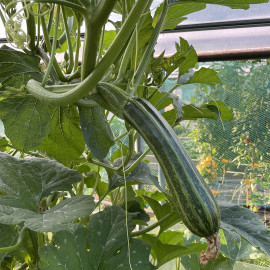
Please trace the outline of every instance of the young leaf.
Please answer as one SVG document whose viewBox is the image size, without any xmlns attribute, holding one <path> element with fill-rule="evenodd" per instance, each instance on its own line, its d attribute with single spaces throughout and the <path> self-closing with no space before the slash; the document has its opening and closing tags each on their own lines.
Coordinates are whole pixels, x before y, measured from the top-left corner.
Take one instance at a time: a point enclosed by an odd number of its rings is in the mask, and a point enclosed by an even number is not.
<svg viewBox="0 0 270 270">
<path fill-rule="evenodd" d="M 79 157 L 82 153 L 85 145 L 84 141 L 79 124 L 79 118 L 78 113 L 75 106 L 67 106 L 65 107 L 57 107 L 53 112 L 52 124 L 50 132 L 41 145 L 39 149 L 44 152 L 48 155 L 51 156 L 65 165 L 69 166 L 71 162 Z"/>
<path fill-rule="evenodd" d="M 229 233 L 235 236 L 236 233 L 245 239 L 255 247 L 259 249 L 265 253 L 270 257 L 270 230 L 266 227 L 258 216 L 253 212 L 247 209 L 230 203 L 220 202 L 219 205 L 221 213 L 221 227 Z"/>
<path fill-rule="evenodd" d="M 182 108 L 184 112 L 182 120 L 195 120 L 199 118 L 218 119 L 225 120 L 229 121 L 233 119 L 233 116 L 229 108 L 225 106 L 223 102 L 221 101 L 210 101 L 209 103 L 205 104 L 200 107 L 197 107 L 193 105 L 186 105 L 182 107 Z"/>
<path fill-rule="evenodd" d="M 49 133 L 51 125 L 51 119 L 48 107 L 35 98 L 11 98 L 0 101 L 0 117 L 4 123 L 6 136 L 9 138 L 13 146 L 18 150 L 25 152 L 36 149 L 40 145 L 44 139 Z"/>
<path fill-rule="evenodd" d="M 153 235 L 152 235 L 147 234 L 142 236 L 142 239 L 148 242 L 152 245 L 151 252 L 152 256 L 157 260 L 157 267 L 159 267 L 169 261 L 178 257 L 184 256 L 186 255 L 199 253 L 206 248 L 206 244 L 197 243 L 191 244 L 184 246 L 177 244 L 175 245 L 164 243 L 157 237 Z"/>
<path fill-rule="evenodd" d="M 214 84 L 219 83 L 221 82 L 217 73 L 217 72 L 212 69 L 202 67 L 202 68 L 195 72 L 193 76 L 187 83 L 187 84 L 198 83 L 203 84 L 207 84 L 211 86 L 216 85 Z"/>
<path fill-rule="evenodd" d="M 41 200 L 53 191 L 64 191 L 72 189 L 72 184 L 80 181 L 82 177 L 78 172 L 67 168 L 57 162 L 39 158 L 19 159 L 8 155 L 4 153 L 0 153 L 0 183 L 1 191 L 6 196 L 0 196 L 0 215 L 1 223 L 6 224 L 19 224 L 24 221 L 27 227 L 37 231 L 50 231 L 62 229 L 72 222 L 76 218 L 82 217 L 91 213 L 93 209 L 93 198 L 89 196 L 77 196 L 71 199 L 66 200 L 42 214 L 39 214 L 39 208 Z"/>
<path fill-rule="evenodd" d="M 103 160 L 107 155 L 110 149 L 114 144 L 114 139 L 113 134 L 108 123 L 103 114 L 98 107 L 93 107 L 89 108 L 83 107 L 79 107 L 79 111 L 82 134 L 87 145 L 95 157 L 99 159 L 99 160 Z"/>
</svg>

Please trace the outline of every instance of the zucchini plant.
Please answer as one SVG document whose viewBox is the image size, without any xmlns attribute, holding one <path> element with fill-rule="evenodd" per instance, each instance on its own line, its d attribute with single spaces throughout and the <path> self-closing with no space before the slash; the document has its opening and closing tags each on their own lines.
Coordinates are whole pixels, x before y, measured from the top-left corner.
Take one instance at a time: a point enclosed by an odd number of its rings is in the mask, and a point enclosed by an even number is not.
<svg viewBox="0 0 270 270">
<path fill-rule="evenodd" d="M 197 108 L 192 105 L 185 105 L 172 93 L 180 84 L 201 83 L 212 85 L 220 82 L 217 73 L 204 67 L 196 71 L 197 56 L 194 48 L 181 38 L 176 45 L 175 54 L 165 60 L 164 53 L 154 57 L 155 45 L 160 32 L 164 29 L 173 28 L 183 20 L 187 14 L 204 9 L 207 4 L 219 4 L 234 8 L 248 9 L 250 4 L 263 3 L 265 0 L 216 0 L 159 1 L 131 0 L 39 0 L 8 1 L 0 0 L 0 15 L 10 46 L 3 45 L 0 49 L 0 118 L 4 124 L 5 132 L 0 140 L 0 257 L 1 269 L 157 269 L 172 259 L 192 255 L 212 269 L 225 262 L 231 267 L 237 259 L 225 247 L 230 241 L 235 243 L 234 250 L 253 245 L 266 254 L 270 255 L 269 232 L 256 215 L 246 209 L 227 203 L 216 202 L 209 187 L 198 172 L 173 130 L 182 120 L 204 118 L 231 120 L 231 112 L 224 106 L 216 106 L 209 103 Z M 149 151 L 153 152 L 163 171 L 167 182 L 167 188 L 161 187 L 157 178 L 151 172 L 146 158 Z M 166 80 L 175 70 L 179 70 L 177 83 L 166 93 L 161 89 Z M 137 137 L 142 135 L 148 146 L 143 152 L 135 151 Z M 181 226 L 187 229 L 199 242 L 185 243 Z M 123 132 L 116 137 L 112 127 L 115 120 L 120 121 Z M 151 191 L 134 188 L 139 184 L 150 185 Z M 157 221 L 151 220 L 145 208 L 151 208 Z M 81 30 L 84 26 L 85 32 L 81 41 Z M 145 226 L 137 231 L 136 224 Z M 180 231 L 172 231 L 175 224 Z M 171 110 L 161 111 L 170 106 Z"/>
</svg>

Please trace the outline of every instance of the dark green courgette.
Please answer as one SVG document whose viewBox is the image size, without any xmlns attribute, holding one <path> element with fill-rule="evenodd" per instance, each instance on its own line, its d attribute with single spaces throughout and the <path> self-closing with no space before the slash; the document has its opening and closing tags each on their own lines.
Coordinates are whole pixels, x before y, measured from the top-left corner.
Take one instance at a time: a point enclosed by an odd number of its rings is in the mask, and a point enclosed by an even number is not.
<svg viewBox="0 0 270 270">
<path fill-rule="evenodd" d="M 124 117 L 129 124 L 133 126 L 142 136 L 152 150 L 162 169 L 178 211 L 185 225 L 195 234 L 199 236 L 209 238 L 217 234 L 220 226 L 220 214 L 218 205 L 209 188 L 196 168 L 183 146 L 174 132 L 167 122 L 156 109 L 156 108 L 144 99 L 134 98 L 124 106 Z"/>
</svg>

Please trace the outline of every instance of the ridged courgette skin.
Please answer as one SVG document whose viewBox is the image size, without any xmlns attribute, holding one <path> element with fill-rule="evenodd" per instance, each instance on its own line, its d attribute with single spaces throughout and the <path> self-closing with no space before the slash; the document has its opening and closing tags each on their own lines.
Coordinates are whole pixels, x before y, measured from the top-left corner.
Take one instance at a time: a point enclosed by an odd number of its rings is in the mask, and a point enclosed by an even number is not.
<svg viewBox="0 0 270 270">
<path fill-rule="evenodd" d="M 209 188 L 198 171 L 181 143 L 171 127 L 158 111 L 146 100 L 139 98 L 134 98 L 124 106 L 124 119 L 139 132 L 153 152 L 162 169 L 173 198 L 175 201 L 176 207 L 181 217 L 184 224 L 195 234 L 199 236 L 208 238 L 218 233 L 220 225 L 220 213 L 219 208 Z"/>
</svg>

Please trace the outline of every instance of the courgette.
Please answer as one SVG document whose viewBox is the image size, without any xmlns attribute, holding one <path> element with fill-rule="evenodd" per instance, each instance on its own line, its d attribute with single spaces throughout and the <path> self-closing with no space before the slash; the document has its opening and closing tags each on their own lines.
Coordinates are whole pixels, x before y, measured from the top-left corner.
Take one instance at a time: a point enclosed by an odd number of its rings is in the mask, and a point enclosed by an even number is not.
<svg viewBox="0 0 270 270">
<path fill-rule="evenodd" d="M 217 235 L 220 225 L 220 211 L 215 199 L 211 191 L 196 168 L 194 164 L 186 151 L 173 130 L 167 122 L 157 110 L 146 100 L 139 98 L 133 98 L 125 105 L 123 114 L 126 121 L 138 131 L 142 136 L 154 154 L 162 169 L 174 201 L 178 212 L 181 217 L 183 222 L 191 232 L 201 237 L 207 238 L 209 246 L 205 254 L 201 255 L 201 263 L 207 263 L 207 261 L 216 257 L 220 246 L 220 242 Z"/>
<path fill-rule="evenodd" d="M 209 245 L 205 253 L 201 255 L 201 262 L 206 264 L 208 260 L 213 259 L 217 256 L 220 245 L 220 241 L 217 234 L 220 226 L 220 211 L 215 199 L 211 191 L 196 168 L 188 154 L 171 127 L 154 106 L 144 99 L 130 96 L 114 85 L 107 83 L 99 83 L 98 91 L 116 111 L 121 111 L 120 115 L 134 128 L 140 133 L 154 154 L 162 169 L 174 201 L 178 212 L 187 228 L 196 235 L 207 238 Z"/>
</svg>

